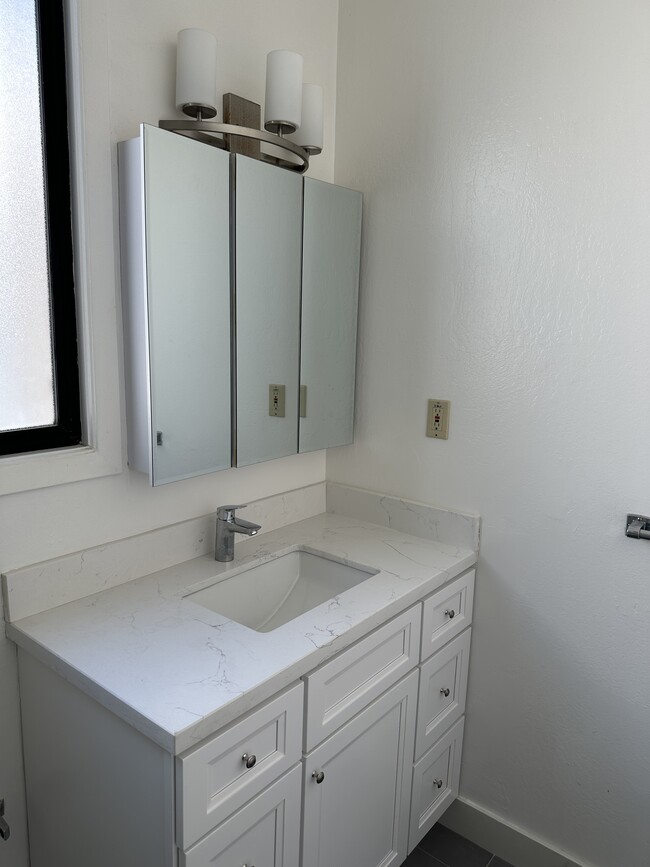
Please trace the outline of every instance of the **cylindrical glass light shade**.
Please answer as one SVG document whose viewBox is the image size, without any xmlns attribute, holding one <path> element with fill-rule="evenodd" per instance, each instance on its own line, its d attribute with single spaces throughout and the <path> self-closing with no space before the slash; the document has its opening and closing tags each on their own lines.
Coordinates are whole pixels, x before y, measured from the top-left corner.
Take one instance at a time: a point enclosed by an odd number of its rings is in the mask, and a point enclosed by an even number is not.
<svg viewBox="0 0 650 867">
<path fill-rule="evenodd" d="M 295 52 L 284 50 L 274 50 L 267 55 L 266 91 L 265 104 L 265 128 L 271 132 L 284 134 L 294 132 L 301 124 L 303 57 Z"/>
<path fill-rule="evenodd" d="M 176 101 L 177 108 L 192 117 L 197 117 L 199 112 L 203 118 L 213 118 L 216 114 L 216 70 L 217 40 L 213 34 L 197 28 L 189 28 L 178 32 L 177 50 Z"/>
<path fill-rule="evenodd" d="M 312 155 L 321 154 L 323 146 L 323 88 L 319 85 L 305 83 L 303 87 L 302 96 L 302 117 L 300 127 L 292 137 L 293 141 Z"/>
</svg>

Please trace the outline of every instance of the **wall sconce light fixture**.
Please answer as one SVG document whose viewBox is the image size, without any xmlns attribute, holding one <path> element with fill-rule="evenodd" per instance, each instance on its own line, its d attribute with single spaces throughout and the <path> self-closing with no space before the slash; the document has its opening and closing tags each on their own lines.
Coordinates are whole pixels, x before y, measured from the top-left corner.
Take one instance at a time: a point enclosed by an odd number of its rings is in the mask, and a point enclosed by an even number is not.
<svg viewBox="0 0 650 867">
<path fill-rule="evenodd" d="M 261 108 L 258 104 L 234 94 L 223 94 L 223 124 L 212 120 L 217 115 L 216 100 L 216 67 L 217 41 L 211 33 L 195 28 L 179 31 L 177 49 L 176 107 L 193 120 L 160 120 L 160 127 L 236 153 L 240 153 L 302 173 L 309 167 L 309 156 L 321 153 L 323 145 L 323 91 L 319 85 L 303 84 L 303 57 L 289 50 L 272 50 L 267 57 L 264 131 L 261 127 Z M 288 156 L 278 156 L 262 151 L 261 144 L 272 145 L 285 151 Z"/>
</svg>

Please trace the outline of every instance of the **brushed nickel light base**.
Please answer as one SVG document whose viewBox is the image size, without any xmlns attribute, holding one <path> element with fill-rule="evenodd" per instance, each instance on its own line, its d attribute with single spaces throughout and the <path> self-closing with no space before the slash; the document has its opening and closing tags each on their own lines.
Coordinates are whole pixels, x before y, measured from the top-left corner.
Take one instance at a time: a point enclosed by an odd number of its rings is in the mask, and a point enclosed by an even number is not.
<svg viewBox="0 0 650 867">
<path fill-rule="evenodd" d="M 197 103 L 187 103 L 182 106 L 183 113 L 191 117 L 199 120 L 206 119 L 210 119 L 216 116 L 217 112 L 213 106 Z"/>
<path fill-rule="evenodd" d="M 303 148 L 283 137 L 281 129 L 277 135 L 260 129 L 233 123 L 222 123 L 204 119 L 205 107 L 192 105 L 183 107 L 184 112 L 198 118 L 194 120 L 159 120 L 159 128 L 177 133 L 207 144 L 235 153 L 243 153 L 265 162 L 302 174 L 308 169 L 310 152 L 319 154 L 320 150 Z M 224 94 L 224 115 L 227 119 L 234 114 L 249 119 L 252 123 L 256 113 L 259 122 L 260 106 L 233 94 Z M 297 158 L 298 162 L 262 152 L 258 143 L 268 144 L 281 149 Z M 242 145 L 242 140 L 250 140 L 258 144 L 258 149 L 245 149 Z M 252 105 L 258 110 L 251 114 Z"/>
</svg>

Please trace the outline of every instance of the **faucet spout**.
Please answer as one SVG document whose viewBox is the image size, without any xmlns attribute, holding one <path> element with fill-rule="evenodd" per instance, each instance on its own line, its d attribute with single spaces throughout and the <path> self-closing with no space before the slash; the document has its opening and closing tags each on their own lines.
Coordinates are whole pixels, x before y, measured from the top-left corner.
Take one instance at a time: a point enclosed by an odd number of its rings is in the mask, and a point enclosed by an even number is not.
<svg viewBox="0 0 650 867">
<path fill-rule="evenodd" d="M 236 514 L 237 509 L 245 508 L 245 504 L 237 506 L 220 506 L 217 510 L 215 549 L 215 559 L 221 562 L 231 562 L 234 558 L 234 534 L 238 533 L 248 536 L 256 535 L 262 526 L 239 518 Z"/>
<path fill-rule="evenodd" d="M 262 526 L 239 518 L 235 518 L 235 520 L 228 524 L 231 532 L 243 534 L 249 536 L 255 536 Z"/>
</svg>

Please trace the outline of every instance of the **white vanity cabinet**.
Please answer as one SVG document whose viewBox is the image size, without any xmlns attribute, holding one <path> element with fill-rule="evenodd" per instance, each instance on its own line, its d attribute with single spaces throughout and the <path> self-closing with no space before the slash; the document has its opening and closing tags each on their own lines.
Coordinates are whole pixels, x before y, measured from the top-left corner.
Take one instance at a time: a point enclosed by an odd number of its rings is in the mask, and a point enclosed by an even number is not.
<svg viewBox="0 0 650 867">
<path fill-rule="evenodd" d="M 90 683 L 86 694 L 19 647 L 21 697 L 32 867 L 229 867 L 398 867 L 458 794 L 474 575 L 472 569 L 386 622 L 240 718 L 174 758 L 171 753 L 93 699 L 95 687 Z"/>
<path fill-rule="evenodd" d="M 426 599 L 423 604 L 422 641 L 418 711 L 415 744 L 408 852 L 412 851 L 458 795 L 471 634 L 475 572 L 472 568 Z"/>
</svg>

